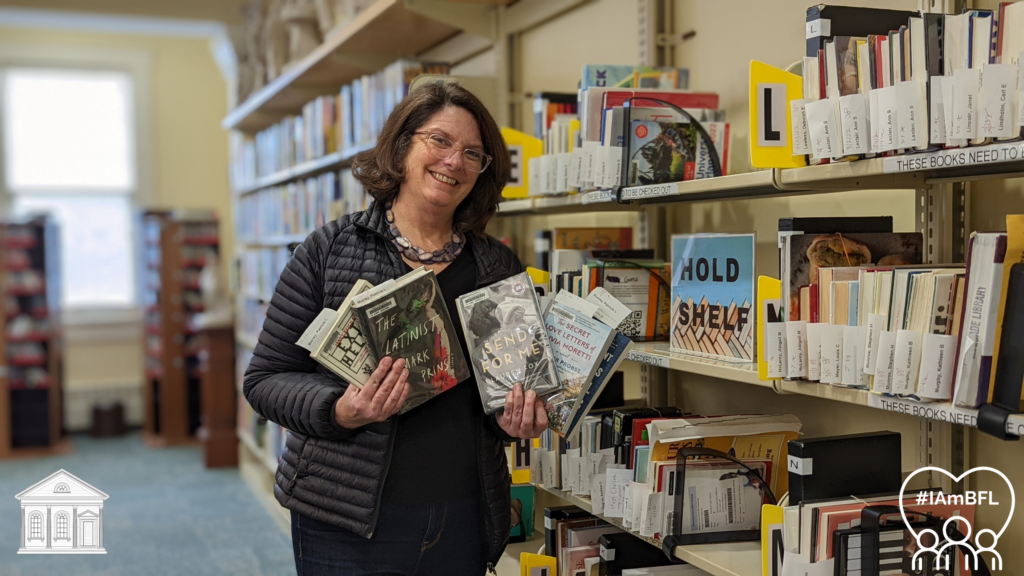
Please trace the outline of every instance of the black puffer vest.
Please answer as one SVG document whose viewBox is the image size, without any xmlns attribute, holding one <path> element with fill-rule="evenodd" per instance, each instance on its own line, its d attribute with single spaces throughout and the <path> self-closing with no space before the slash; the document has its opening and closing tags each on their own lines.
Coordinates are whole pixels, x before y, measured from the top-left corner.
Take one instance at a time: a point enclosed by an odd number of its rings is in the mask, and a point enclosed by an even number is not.
<svg viewBox="0 0 1024 576">
<path fill-rule="evenodd" d="M 271 301 L 264 326 L 244 378 L 244 394 L 255 411 L 291 431 L 276 474 L 275 496 L 283 507 L 370 538 L 374 532 L 383 488 L 390 462 L 397 418 L 351 430 L 342 429 L 334 420 L 334 406 L 348 384 L 312 360 L 306 351 L 294 343 L 323 308 L 337 309 L 357 279 L 363 278 L 375 285 L 404 274 L 403 261 L 387 236 L 383 207 L 376 201 L 368 210 L 341 218 L 315 231 L 299 246 L 282 274 Z M 484 498 L 487 554 L 490 563 L 496 564 L 507 543 L 510 527 L 510 481 L 503 441 L 510 440 L 491 417 L 483 416 L 480 423 L 478 464 Z M 475 237 L 469 243 L 477 261 L 477 287 L 483 287 L 522 271 L 518 258 L 496 239 Z"/>
</svg>

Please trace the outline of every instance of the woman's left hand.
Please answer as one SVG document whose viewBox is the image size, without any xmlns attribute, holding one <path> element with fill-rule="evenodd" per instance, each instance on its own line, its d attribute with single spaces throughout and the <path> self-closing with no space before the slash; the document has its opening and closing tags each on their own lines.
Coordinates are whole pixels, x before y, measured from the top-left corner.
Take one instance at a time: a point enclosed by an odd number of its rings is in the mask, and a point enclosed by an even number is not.
<svg viewBox="0 0 1024 576">
<path fill-rule="evenodd" d="M 506 395 L 506 402 L 502 412 L 497 415 L 497 421 L 500 427 L 508 434 L 513 437 L 522 439 L 539 437 L 548 426 L 545 402 L 539 399 L 533 390 L 529 390 L 524 394 L 521 383 L 516 383 L 512 391 Z"/>
</svg>

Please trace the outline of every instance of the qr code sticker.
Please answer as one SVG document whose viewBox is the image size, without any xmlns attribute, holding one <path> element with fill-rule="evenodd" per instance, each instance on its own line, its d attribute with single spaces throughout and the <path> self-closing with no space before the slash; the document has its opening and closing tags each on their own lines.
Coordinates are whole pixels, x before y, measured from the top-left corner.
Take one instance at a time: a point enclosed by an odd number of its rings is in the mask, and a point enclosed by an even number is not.
<svg viewBox="0 0 1024 576">
<path fill-rule="evenodd" d="M 643 311 L 633 311 L 618 325 L 618 330 L 631 339 L 635 339 L 644 335 L 642 328 Z"/>
</svg>

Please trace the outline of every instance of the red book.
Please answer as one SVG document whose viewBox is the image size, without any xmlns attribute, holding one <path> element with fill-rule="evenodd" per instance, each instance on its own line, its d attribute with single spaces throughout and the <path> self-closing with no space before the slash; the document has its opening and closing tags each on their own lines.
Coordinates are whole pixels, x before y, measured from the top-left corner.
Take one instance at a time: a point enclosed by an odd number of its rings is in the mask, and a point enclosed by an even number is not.
<svg viewBox="0 0 1024 576">
<path fill-rule="evenodd" d="M 673 104 L 681 108 L 700 109 L 719 109 L 719 96 L 715 93 L 677 92 L 637 90 L 618 90 L 605 93 L 603 109 L 607 110 L 616 106 L 623 106 L 626 101 L 632 98 L 648 98 L 660 100 Z M 659 107 L 656 102 L 645 100 L 640 100 L 630 105 L 649 107 Z"/>
<path fill-rule="evenodd" d="M 810 323 L 819 323 L 818 283 L 812 283 L 809 288 L 809 293 Z"/>
</svg>

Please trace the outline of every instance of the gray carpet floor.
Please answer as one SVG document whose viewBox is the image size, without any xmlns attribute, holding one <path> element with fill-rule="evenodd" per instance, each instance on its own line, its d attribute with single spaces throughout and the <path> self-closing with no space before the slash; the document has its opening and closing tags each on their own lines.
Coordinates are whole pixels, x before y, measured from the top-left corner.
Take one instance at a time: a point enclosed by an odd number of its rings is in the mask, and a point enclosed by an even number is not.
<svg viewBox="0 0 1024 576">
<path fill-rule="evenodd" d="M 234 469 L 205 470 L 199 446 L 146 449 L 137 433 L 118 439 L 98 440 L 85 436 L 73 436 L 74 454 L 50 457 L 0 461 L 0 576 L 52 576 L 279 575 L 295 573 L 290 538 L 282 531 Z M 15 495 L 62 468 L 109 495 L 104 505 L 104 545 L 107 555 L 17 555 L 20 539 L 20 505 Z"/>
</svg>

